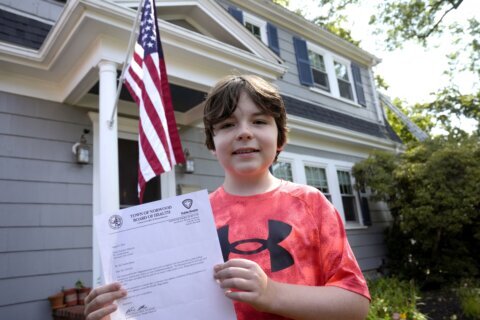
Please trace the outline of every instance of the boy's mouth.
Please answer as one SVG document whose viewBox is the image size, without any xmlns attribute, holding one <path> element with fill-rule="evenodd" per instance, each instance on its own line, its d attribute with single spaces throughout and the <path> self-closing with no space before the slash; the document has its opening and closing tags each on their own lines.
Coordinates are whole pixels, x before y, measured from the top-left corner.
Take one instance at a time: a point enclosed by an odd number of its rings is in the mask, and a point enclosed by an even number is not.
<svg viewBox="0 0 480 320">
<path fill-rule="evenodd" d="M 250 148 L 243 148 L 235 150 L 231 153 L 235 155 L 238 154 L 245 154 L 259 152 L 259 150 L 258 149 Z"/>
</svg>

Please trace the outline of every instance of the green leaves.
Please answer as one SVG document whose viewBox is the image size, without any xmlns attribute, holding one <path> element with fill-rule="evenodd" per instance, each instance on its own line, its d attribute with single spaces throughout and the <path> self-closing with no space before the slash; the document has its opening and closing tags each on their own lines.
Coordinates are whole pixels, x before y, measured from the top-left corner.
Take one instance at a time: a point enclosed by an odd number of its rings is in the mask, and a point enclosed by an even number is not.
<svg viewBox="0 0 480 320">
<path fill-rule="evenodd" d="M 412 142 L 404 153 L 399 155 L 377 152 L 353 167 L 353 174 L 357 181 L 357 187 L 366 186 L 372 189 L 374 199 L 386 201 L 390 209 L 394 220 L 387 234 L 387 245 L 389 249 L 389 260 L 391 270 L 407 278 L 415 278 L 421 283 L 441 282 L 458 277 L 479 274 L 480 258 L 479 252 L 480 240 L 480 142 L 478 134 L 470 137 L 440 137 L 421 143 Z"/>
</svg>

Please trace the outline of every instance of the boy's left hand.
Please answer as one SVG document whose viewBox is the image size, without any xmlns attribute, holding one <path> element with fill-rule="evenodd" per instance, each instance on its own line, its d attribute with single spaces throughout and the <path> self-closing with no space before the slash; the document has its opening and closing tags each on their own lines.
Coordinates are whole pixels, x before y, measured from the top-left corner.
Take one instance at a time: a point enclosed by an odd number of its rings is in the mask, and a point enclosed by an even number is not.
<svg viewBox="0 0 480 320">
<path fill-rule="evenodd" d="M 260 311 L 266 311 L 273 300 L 273 291 L 271 287 L 272 282 L 258 264 L 252 261 L 244 259 L 232 259 L 223 264 L 214 266 L 214 277 L 219 283 L 221 288 L 225 289 L 225 295 L 230 299 L 247 303 L 251 305 L 256 309 Z"/>
</svg>

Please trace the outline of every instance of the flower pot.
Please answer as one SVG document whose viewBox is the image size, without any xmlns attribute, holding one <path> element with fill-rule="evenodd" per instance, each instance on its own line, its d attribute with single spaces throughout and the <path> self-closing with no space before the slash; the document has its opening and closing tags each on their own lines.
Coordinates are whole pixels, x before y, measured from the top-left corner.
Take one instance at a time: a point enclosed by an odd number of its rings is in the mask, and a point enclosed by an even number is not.
<svg viewBox="0 0 480 320">
<path fill-rule="evenodd" d="M 85 297 L 90 293 L 91 289 L 92 288 L 85 287 L 81 287 L 83 288 L 77 288 L 77 292 L 78 304 L 80 305 L 84 305 L 85 303 Z"/>
<path fill-rule="evenodd" d="M 77 292 L 76 288 L 72 288 L 64 290 L 65 300 L 65 304 L 68 306 L 72 306 L 77 305 Z"/>
<path fill-rule="evenodd" d="M 64 300 L 64 294 L 63 292 L 59 292 L 49 297 L 48 298 L 48 299 L 50 302 L 52 310 L 54 310 L 60 308 L 65 307 Z"/>
</svg>

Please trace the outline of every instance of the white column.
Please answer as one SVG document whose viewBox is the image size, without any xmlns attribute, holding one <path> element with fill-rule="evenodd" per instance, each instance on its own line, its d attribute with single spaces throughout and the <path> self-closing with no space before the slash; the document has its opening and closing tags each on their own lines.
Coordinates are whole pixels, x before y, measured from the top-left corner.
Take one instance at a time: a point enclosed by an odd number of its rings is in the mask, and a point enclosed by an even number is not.
<svg viewBox="0 0 480 320">
<path fill-rule="evenodd" d="M 93 211 L 94 215 L 114 212 L 119 209 L 119 188 L 118 165 L 118 139 L 117 112 L 114 113 L 113 122 L 112 126 L 109 125 L 113 110 L 116 96 L 116 63 L 102 60 L 98 65 L 99 71 L 99 112 L 98 117 L 91 115 L 94 125 L 94 153 L 93 206 Z M 96 286 L 103 283 L 101 275 L 101 267 L 96 237 L 94 232 L 93 243 L 93 284 Z"/>
<path fill-rule="evenodd" d="M 99 179 L 100 213 L 106 213 L 113 212 L 119 209 L 119 188 L 118 165 L 118 146 L 117 116 L 116 111 L 113 118 L 113 126 L 108 125 L 113 112 L 116 95 L 116 63 L 109 61 L 100 61 L 99 66 L 99 133 Z"/>
</svg>

